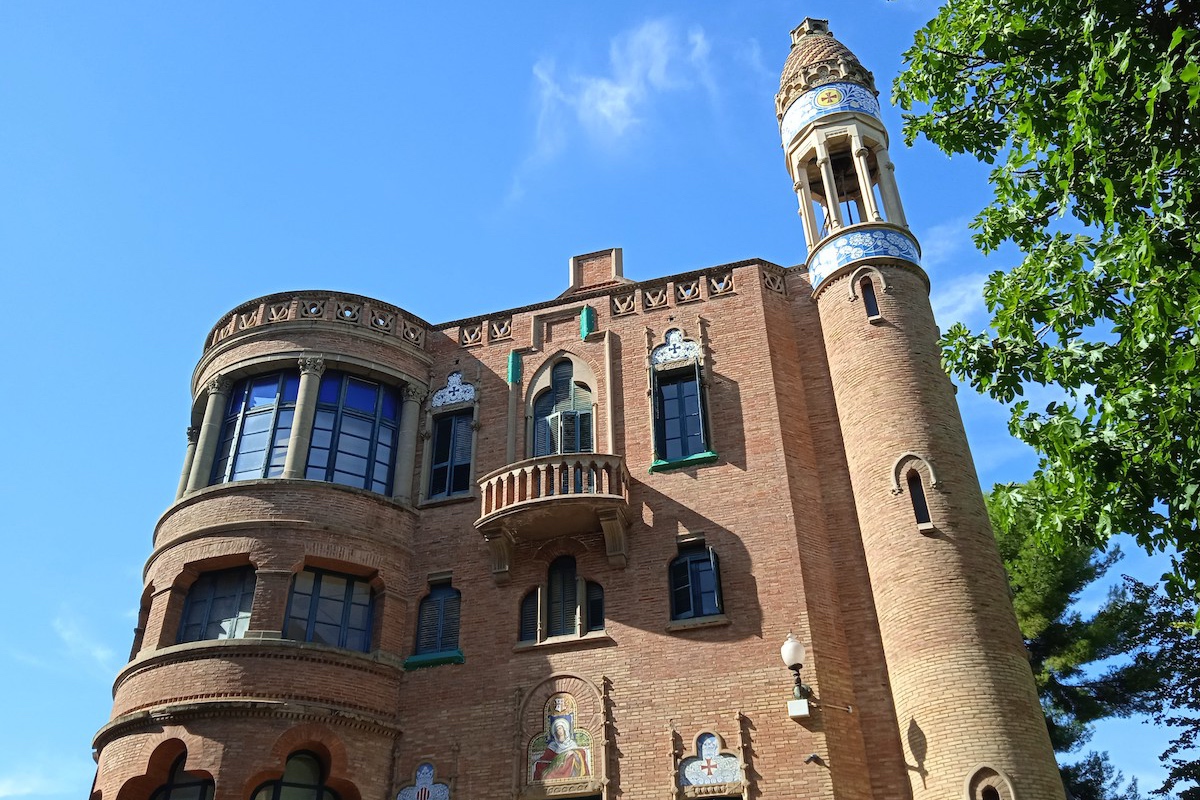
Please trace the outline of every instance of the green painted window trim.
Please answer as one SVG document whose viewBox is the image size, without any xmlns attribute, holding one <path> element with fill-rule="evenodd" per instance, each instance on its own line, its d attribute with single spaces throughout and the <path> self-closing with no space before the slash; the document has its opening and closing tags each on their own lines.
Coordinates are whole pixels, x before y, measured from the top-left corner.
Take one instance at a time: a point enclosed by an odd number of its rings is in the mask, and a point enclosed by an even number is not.
<svg viewBox="0 0 1200 800">
<path fill-rule="evenodd" d="M 582 306 L 580 317 L 580 336 L 581 340 L 586 340 L 590 334 L 594 332 L 597 328 L 595 308 L 588 306 Z"/>
<path fill-rule="evenodd" d="M 447 664 L 460 664 L 465 663 L 465 656 L 459 648 L 455 650 L 438 652 L 411 656 L 406 659 L 403 665 L 405 670 L 411 670 Z"/>
<path fill-rule="evenodd" d="M 707 464 L 715 462 L 718 458 L 718 454 L 713 451 L 705 451 L 687 457 L 670 461 L 656 459 L 651 464 L 648 471 L 652 473 L 662 472 L 684 467 Z"/>
</svg>

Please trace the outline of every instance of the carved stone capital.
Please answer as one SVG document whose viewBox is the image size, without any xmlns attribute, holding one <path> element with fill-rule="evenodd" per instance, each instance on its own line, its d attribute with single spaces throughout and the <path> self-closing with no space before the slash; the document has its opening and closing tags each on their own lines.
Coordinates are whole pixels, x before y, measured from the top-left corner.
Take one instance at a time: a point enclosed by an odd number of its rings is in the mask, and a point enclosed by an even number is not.
<svg viewBox="0 0 1200 800">
<path fill-rule="evenodd" d="M 320 377 L 325 370 L 325 364 L 323 355 L 306 355 L 299 358 L 298 363 L 301 374 L 313 374 Z"/>
<path fill-rule="evenodd" d="M 204 389 L 209 395 L 216 394 L 228 395 L 232 384 L 228 378 L 219 375 L 213 377 L 205 384 Z"/>
<path fill-rule="evenodd" d="M 186 435 L 188 444 L 195 444 L 198 440 L 200 428 L 195 426 L 189 426 L 186 430 Z"/>
<path fill-rule="evenodd" d="M 406 386 L 403 391 L 404 400 L 407 402 L 415 402 L 418 404 L 422 404 L 429 393 L 424 388 L 410 384 Z"/>
</svg>

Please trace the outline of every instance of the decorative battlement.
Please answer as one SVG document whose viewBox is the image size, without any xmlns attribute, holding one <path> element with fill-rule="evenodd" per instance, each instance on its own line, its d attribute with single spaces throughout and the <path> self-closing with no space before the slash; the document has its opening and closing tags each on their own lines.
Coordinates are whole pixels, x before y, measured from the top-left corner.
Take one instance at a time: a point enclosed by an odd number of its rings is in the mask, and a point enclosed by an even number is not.
<svg viewBox="0 0 1200 800">
<path fill-rule="evenodd" d="M 232 337 L 265 325 L 288 322 L 306 322 L 358 327 L 389 336 L 395 336 L 410 345 L 424 350 L 428 324 L 398 307 L 359 295 L 318 291 L 268 295 L 241 305 L 224 317 L 211 331 L 206 341 L 205 352 Z"/>
</svg>

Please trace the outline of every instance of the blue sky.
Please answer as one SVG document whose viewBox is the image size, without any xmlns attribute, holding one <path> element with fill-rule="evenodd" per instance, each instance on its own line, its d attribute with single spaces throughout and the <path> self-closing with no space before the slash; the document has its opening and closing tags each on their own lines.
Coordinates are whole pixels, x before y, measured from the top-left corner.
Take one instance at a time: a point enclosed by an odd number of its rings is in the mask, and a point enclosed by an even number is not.
<svg viewBox="0 0 1200 800">
<path fill-rule="evenodd" d="M 0 604 L 9 620 L 0 665 L 11 691 L 0 732 L 0 797 L 78 798 L 92 779 L 91 736 L 109 717 L 111 681 L 127 656 L 153 524 L 174 496 L 184 451 L 190 375 L 207 331 L 227 309 L 259 295 L 292 289 L 335 288 L 388 300 L 434 323 L 550 298 L 565 288 L 568 257 L 612 246 L 623 246 L 626 276 L 641 279 L 757 256 L 788 266 L 804 261 L 803 237 L 778 140 L 773 101 L 791 30 L 804 16 L 830 17 L 832 30 L 875 72 L 893 136 L 892 156 L 910 224 L 923 244 L 939 322 L 985 323 L 980 294 L 984 275 L 1008 261 L 980 259 L 966 238 L 968 218 L 987 200 L 986 171 L 970 160 L 949 160 L 926 145 L 904 149 L 888 88 L 914 32 L 937 8 L 926 0 L 816 2 L 405 3 L 65 2 L 6 0 L 0 5 L 0 261 L 8 303 L 0 351 L 8 376 L 0 396 L 0 486 L 6 514 L 7 579 L 0 584 Z M 1028 477 L 1034 460 L 1005 430 L 1006 412 L 966 389 L 958 394 L 984 484 Z M 1146 788 L 1157 787 L 1164 735 L 1134 721 L 1103 724 L 1093 743 Z M 1123 569 L 1155 577 L 1155 565 L 1131 554 Z"/>
</svg>

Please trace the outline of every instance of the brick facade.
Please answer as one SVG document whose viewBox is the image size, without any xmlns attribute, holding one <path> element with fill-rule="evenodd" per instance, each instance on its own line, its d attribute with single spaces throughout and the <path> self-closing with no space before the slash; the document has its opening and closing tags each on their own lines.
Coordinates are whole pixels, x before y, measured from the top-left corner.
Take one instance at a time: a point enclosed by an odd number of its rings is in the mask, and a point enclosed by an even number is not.
<svg viewBox="0 0 1200 800">
<path fill-rule="evenodd" d="M 917 265 L 876 257 L 866 278 L 877 282 L 878 315 L 865 314 L 856 262 L 824 276 L 754 260 L 636 283 L 623 278 L 619 250 L 573 258 L 566 293 L 542 304 L 439 325 L 372 299 L 325 292 L 276 295 L 247 303 L 216 324 L 194 377 L 193 427 L 206 419 L 210 384 L 297 369 L 298 359 L 320 355 L 325 368 L 398 390 L 403 406 L 389 492 L 276 476 L 207 485 L 217 428 L 196 447 L 195 480 L 156 525 L 134 657 L 116 679 L 113 718 L 96 736 L 99 763 L 93 800 L 145 800 L 182 757 L 188 776 L 213 779 L 216 800 L 241 800 L 282 777 L 289 755 L 309 752 L 320 762 L 325 785 L 345 800 L 434 797 L 439 783 L 455 798 L 625 797 L 866 798 L 982 798 L 987 785 L 1006 800 L 1063 797 L 949 380 L 940 369 L 926 277 Z M 362 582 L 374 595 L 367 652 L 285 637 L 295 576 L 307 568 Z M 534 458 L 534 397 L 565 358 L 591 393 L 592 453 Z M 573 556 L 578 585 L 603 587 L 603 622 L 565 635 L 520 640 L 522 599 L 541 591 L 560 557 Z M 677 375 L 698 363 L 707 452 L 674 463 L 657 452 L 654 375 Z M 177 643 L 200 577 L 231 568 L 253 571 L 254 591 L 243 636 Z M 435 420 L 444 410 L 470 411 L 472 422 L 469 490 L 439 498 L 430 490 Z M 672 561 L 700 547 L 718 554 L 721 610 L 672 620 Z M 422 599 L 445 581 L 461 594 L 454 657 L 414 660 Z M 778 653 L 790 630 L 809 647 L 801 677 L 813 690 L 808 717 L 788 718 L 791 678 Z M 571 776 L 548 776 L 554 720 L 566 716 L 583 757 Z M 689 355 L 654 372 L 670 331 L 678 331 Z M 922 480 L 931 522 L 917 524 L 908 473 Z M 718 735 L 719 752 L 706 761 L 694 750 L 705 732 Z M 733 779 L 711 784 L 720 763 L 736 766 Z"/>
</svg>

